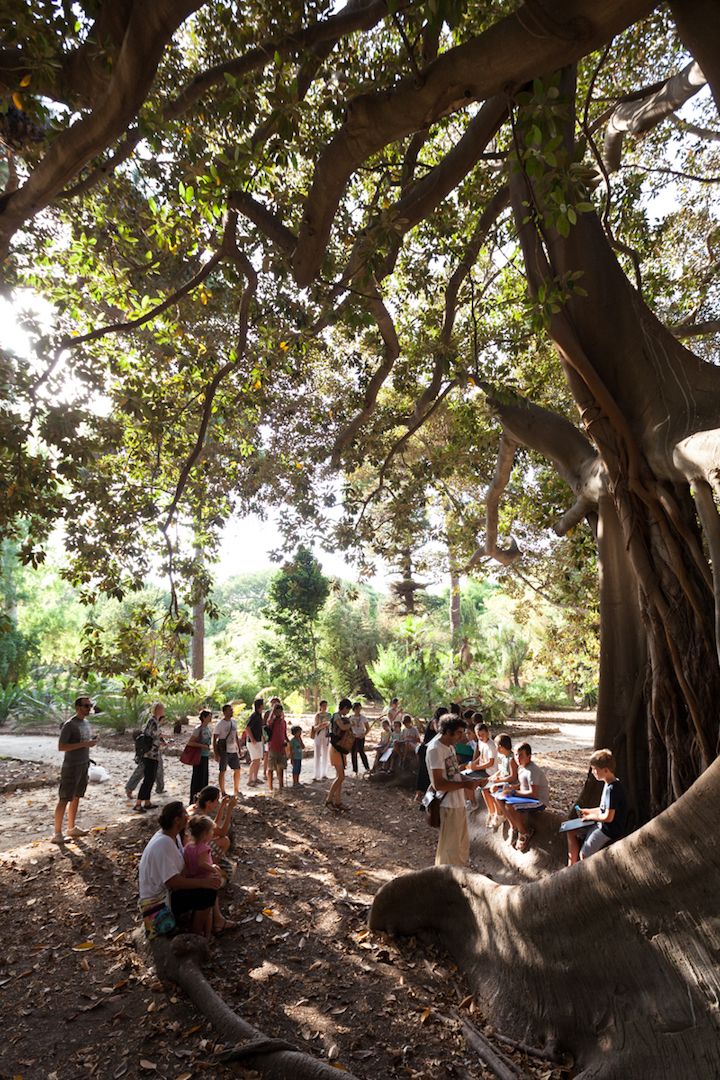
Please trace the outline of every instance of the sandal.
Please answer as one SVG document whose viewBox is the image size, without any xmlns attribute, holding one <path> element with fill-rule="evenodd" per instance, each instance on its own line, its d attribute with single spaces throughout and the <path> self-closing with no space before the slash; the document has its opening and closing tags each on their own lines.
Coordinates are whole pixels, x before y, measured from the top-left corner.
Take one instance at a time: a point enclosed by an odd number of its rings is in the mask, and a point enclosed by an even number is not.
<svg viewBox="0 0 720 1080">
<path fill-rule="evenodd" d="M 350 807 L 345 805 L 341 803 L 336 805 L 336 809 L 342 812 L 346 812 L 350 811 Z"/>
<path fill-rule="evenodd" d="M 512 847 L 515 846 L 515 843 L 519 836 L 518 832 L 513 828 L 511 828 L 508 834 L 507 841 L 508 846 Z"/>
<path fill-rule="evenodd" d="M 326 800 L 325 805 L 328 808 L 337 811 L 339 810 L 339 806 L 333 802 Z"/>
<path fill-rule="evenodd" d="M 159 804 L 151 803 L 147 803 L 143 805 L 146 810 L 147 810 L 159 808 Z"/>
<path fill-rule="evenodd" d="M 238 928 L 239 924 L 230 920 L 223 916 L 223 925 L 218 929 L 213 928 L 213 932 L 216 937 L 219 937 Z"/>
<path fill-rule="evenodd" d="M 535 831 L 531 828 L 527 833 L 519 834 L 516 846 L 516 850 L 523 852 L 527 849 L 530 840 Z"/>
</svg>

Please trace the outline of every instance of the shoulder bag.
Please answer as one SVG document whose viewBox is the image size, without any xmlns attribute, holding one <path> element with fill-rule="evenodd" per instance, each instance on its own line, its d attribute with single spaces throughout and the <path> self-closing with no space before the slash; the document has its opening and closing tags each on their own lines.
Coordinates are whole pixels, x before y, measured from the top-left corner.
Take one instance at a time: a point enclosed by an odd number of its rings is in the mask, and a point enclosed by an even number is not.
<svg viewBox="0 0 720 1080">
<path fill-rule="evenodd" d="M 423 801 L 425 820 L 432 828 L 440 828 L 440 806 L 447 792 L 439 793 L 430 787 Z"/>
<path fill-rule="evenodd" d="M 201 746 L 188 744 L 182 752 L 179 759 L 181 763 L 192 766 L 196 766 L 201 762 L 202 752 Z"/>
</svg>

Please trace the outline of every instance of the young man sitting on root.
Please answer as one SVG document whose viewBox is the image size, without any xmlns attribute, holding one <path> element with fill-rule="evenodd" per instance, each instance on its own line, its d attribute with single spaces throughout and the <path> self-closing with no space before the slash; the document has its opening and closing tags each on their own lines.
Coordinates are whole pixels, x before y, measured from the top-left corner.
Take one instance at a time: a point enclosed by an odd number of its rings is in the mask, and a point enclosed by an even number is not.
<svg viewBox="0 0 720 1080">
<path fill-rule="evenodd" d="M 495 798 L 500 804 L 510 826 L 507 843 L 520 851 L 525 851 L 534 831 L 529 825 L 524 815 L 531 811 L 544 809 L 549 801 L 549 784 L 544 770 L 531 760 L 532 752 L 530 744 L 524 742 L 516 752 L 518 767 L 517 780 L 507 784 L 506 793 L 497 793 Z"/>
<path fill-rule="evenodd" d="M 577 808 L 579 816 L 588 823 L 588 828 L 574 830 L 567 833 L 568 845 L 568 865 L 572 865 L 594 854 L 624 834 L 627 821 L 627 799 L 624 789 L 615 774 L 616 764 L 614 756 L 610 750 L 606 748 L 597 750 L 590 757 L 590 768 L 595 778 L 604 784 L 599 806 L 591 808 Z"/>
</svg>

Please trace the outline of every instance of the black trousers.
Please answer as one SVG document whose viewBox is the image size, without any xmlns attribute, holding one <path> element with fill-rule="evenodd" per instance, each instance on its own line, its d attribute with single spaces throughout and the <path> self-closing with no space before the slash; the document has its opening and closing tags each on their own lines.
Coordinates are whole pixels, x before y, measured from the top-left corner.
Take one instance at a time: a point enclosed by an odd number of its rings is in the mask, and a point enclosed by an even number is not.
<svg viewBox="0 0 720 1080">
<path fill-rule="evenodd" d="M 149 801 L 153 784 L 155 780 L 158 766 L 158 759 L 144 758 L 144 774 L 142 783 L 137 797 L 139 801 Z"/>
<path fill-rule="evenodd" d="M 351 751 L 351 757 L 353 772 L 358 773 L 358 755 L 359 755 L 363 763 L 365 770 L 369 770 L 369 763 L 364 749 L 365 741 L 365 737 L 359 738 L 355 737 Z"/>
<path fill-rule="evenodd" d="M 196 796 L 202 789 L 208 785 L 209 763 L 209 757 L 202 757 L 199 763 L 192 768 L 190 795 L 189 801 L 192 805 Z"/>
</svg>

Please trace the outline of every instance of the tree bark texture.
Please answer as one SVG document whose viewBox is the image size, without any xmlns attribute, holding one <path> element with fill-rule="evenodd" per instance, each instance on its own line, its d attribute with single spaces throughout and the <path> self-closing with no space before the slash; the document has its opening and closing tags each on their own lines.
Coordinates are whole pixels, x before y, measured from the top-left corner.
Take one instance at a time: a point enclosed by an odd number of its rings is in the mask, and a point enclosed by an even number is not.
<svg viewBox="0 0 720 1080">
<path fill-rule="evenodd" d="M 523 201 L 533 199 L 542 218 L 536 187 L 518 170 L 511 180 L 511 197 L 532 293 L 546 282 L 580 270 L 587 298 L 570 296 L 560 313 L 551 316 L 549 330 L 584 424 L 599 453 L 635 580 L 648 657 L 646 730 L 651 813 L 658 813 L 687 789 L 718 754 L 720 673 L 715 650 L 707 647 L 715 638 L 715 599 L 711 575 L 689 486 L 702 480 L 717 487 L 720 453 L 718 422 L 720 369 L 695 357 L 662 326 L 624 274 L 595 213 L 582 213 L 566 239 L 551 227 L 528 220 Z M 637 676 L 631 689 L 631 701 L 637 692 Z"/>
<path fill-rule="evenodd" d="M 459 868 L 440 867 L 402 876 L 384 886 L 376 896 L 369 918 L 370 928 L 397 934 L 435 933 L 465 971 L 480 1006 L 493 1024 L 514 1036 L 571 1052 L 582 1069 L 581 1080 L 715 1080 L 720 1069 L 720 978 L 720 923 L 717 900 L 720 848 L 716 825 L 716 808 L 720 800 L 720 761 L 716 761 L 676 803 L 635 833 L 576 866 L 531 885 L 503 886 Z"/>
<path fill-rule="evenodd" d="M 595 748 L 609 747 L 617 758 L 618 772 L 627 790 L 630 811 L 629 828 L 634 828 L 650 817 L 650 800 L 646 633 L 640 617 L 637 583 L 620 523 L 607 485 L 607 477 L 599 454 L 589 441 L 569 420 L 522 399 L 511 400 L 484 384 L 484 390 L 506 437 L 545 456 L 573 491 L 574 503 L 554 529 L 561 536 L 585 517 L 595 534 L 598 549 L 600 632 L 600 675 L 595 740 Z M 583 794 L 592 805 L 598 801 L 599 786 L 589 775 Z"/>
</svg>

